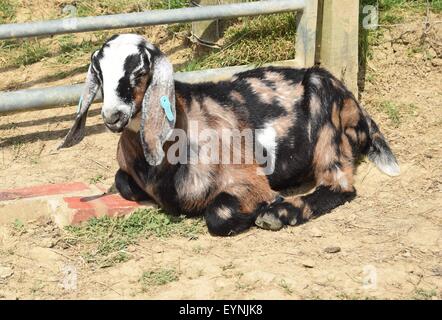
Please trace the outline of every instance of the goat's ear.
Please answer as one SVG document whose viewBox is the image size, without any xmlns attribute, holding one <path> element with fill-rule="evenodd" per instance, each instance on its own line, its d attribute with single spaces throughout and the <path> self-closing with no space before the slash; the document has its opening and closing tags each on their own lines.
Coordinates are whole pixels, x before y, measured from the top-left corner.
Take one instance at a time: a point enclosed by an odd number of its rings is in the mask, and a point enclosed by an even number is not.
<svg viewBox="0 0 442 320">
<path fill-rule="evenodd" d="M 85 133 L 85 126 L 88 110 L 94 99 L 101 85 L 97 72 L 94 67 L 94 59 L 97 52 L 92 55 L 87 75 L 84 89 L 82 95 L 80 99 L 76 116 L 74 123 L 62 142 L 57 149 L 70 147 L 75 145 L 79 143 L 84 137 Z"/>
<path fill-rule="evenodd" d="M 176 117 L 175 98 L 175 86 L 173 76 L 173 68 L 171 64 L 163 53 L 157 49 L 149 52 L 152 60 L 151 71 L 152 74 L 150 84 L 146 90 L 142 105 L 142 117 L 140 134 L 143 147 L 143 151 L 147 162 L 151 165 L 159 165 L 163 160 L 165 155 L 163 149 L 163 144 L 169 137 L 174 129 Z"/>
</svg>

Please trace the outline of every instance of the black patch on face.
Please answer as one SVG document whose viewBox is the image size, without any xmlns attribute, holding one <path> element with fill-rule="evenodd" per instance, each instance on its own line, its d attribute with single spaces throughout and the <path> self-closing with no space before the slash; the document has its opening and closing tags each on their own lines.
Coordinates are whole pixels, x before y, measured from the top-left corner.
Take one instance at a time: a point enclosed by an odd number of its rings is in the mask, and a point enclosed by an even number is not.
<svg viewBox="0 0 442 320">
<path fill-rule="evenodd" d="M 133 88 L 130 82 L 130 77 L 133 73 L 134 69 L 135 69 L 139 66 L 141 62 L 141 58 L 139 54 L 133 54 L 126 57 L 124 64 L 124 75 L 119 81 L 117 88 L 117 93 L 118 95 L 124 103 L 129 104 L 133 101 Z"/>
</svg>

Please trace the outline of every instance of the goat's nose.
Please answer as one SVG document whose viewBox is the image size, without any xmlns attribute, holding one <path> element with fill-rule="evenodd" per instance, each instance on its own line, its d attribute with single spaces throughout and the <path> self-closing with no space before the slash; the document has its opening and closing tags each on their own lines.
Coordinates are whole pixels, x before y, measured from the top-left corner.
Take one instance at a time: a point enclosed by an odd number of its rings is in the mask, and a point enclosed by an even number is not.
<svg viewBox="0 0 442 320">
<path fill-rule="evenodd" d="M 105 117 L 106 123 L 110 124 L 114 124 L 118 122 L 120 120 L 121 116 L 121 111 L 118 111 L 113 113 L 109 115 L 108 115 Z"/>
</svg>

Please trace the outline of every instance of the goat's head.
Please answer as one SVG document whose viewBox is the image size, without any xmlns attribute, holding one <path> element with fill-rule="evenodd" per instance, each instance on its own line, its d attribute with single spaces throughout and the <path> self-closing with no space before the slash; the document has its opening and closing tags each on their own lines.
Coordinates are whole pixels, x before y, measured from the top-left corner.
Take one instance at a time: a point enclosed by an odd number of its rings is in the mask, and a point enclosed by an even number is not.
<svg viewBox="0 0 442 320">
<path fill-rule="evenodd" d="M 82 140 L 84 136 L 87 112 L 98 90 L 102 90 L 103 96 L 102 116 L 106 126 L 113 132 L 121 132 L 126 126 L 131 125 L 131 121 L 136 122 L 135 118 L 141 117 L 140 135 L 146 160 L 152 165 L 160 164 L 164 157 L 163 144 L 170 135 L 175 124 L 175 98 L 173 74 L 173 67 L 162 52 L 139 35 L 130 34 L 112 36 L 101 48 L 92 54 L 84 91 L 80 101 L 75 123 L 65 138 L 60 148 L 73 146 Z"/>
</svg>

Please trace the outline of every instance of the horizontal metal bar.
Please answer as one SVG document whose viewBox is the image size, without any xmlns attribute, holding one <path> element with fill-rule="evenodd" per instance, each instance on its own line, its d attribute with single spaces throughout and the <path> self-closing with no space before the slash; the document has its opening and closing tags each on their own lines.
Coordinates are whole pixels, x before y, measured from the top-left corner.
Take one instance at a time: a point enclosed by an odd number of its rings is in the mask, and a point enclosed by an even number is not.
<svg viewBox="0 0 442 320">
<path fill-rule="evenodd" d="M 62 86 L 34 89 L 30 89 L 8 92 L 0 92 L 0 113 L 15 111 L 21 111 L 29 109 L 54 107 L 68 105 L 76 105 L 78 102 L 83 89 L 84 84 L 75 84 L 77 85 Z M 189 72 L 181 72 L 175 73 L 175 80 L 190 83 L 194 83 L 208 81 L 218 81 L 225 80 L 231 77 L 236 73 L 257 67 L 252 65 L 238 66 Z M 283 61 L 266 64 L 263 66 L 279 66 L 302 67 L 302 63 L 296 60 L 287 60 Z M 101 94 L 97 94 L 95 102 L 102 102 Z"/>
<path fill-rule="evenodd" d="M 305 0 L 279 0 L 275 1 L 263 1 L 198 7 L 163 10 L 155 10 L 136 13 L 119 14 L 88 17 L 70 18 L 14 24 L 8 24 L 0 25 L 0 39 L 21 38 L 26 37 L 41 36 L 92 31 L 107 29 L 113 29 L 175 23 L 216 19 L 225 18 L 232 18 L 244 16 L 251 16 L 301 10 L 305 7 Z"/>
</svg>

